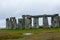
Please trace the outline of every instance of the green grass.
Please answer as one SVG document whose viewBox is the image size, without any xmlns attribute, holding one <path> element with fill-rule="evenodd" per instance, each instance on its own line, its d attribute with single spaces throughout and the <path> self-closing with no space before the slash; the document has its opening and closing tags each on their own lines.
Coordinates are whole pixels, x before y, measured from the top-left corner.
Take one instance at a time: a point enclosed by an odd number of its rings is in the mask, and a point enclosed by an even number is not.
<svg viewBox="0 0 60 40">
<path fill-rule="evenodd" d="M 18 30 L 0 30 L 0 32 L 21 32 L 19 33 L 28 32 L 39 32 L 37 31 L 42 32 L 52 31 L 56 31 L 60 32 L 60 28 L 40 28 L 38 29 L 30 29 Z"/>
<path fill-rule="evenodd" d="M 54 37 L 56 32 L 56 36 L 60 38 L 60 28 L 40 28 L 38 29 L 31 29 L 19 30 L 0 30 L 0 40 L 5 39 L 3 40 L 8 39 L 15 39 L 22 38 L 24 40 L 25 37 L 26 40 L 30 39 L 33 40 L 31 39 L 36 40 L 40 39 L 38 40 L 40 40 L 41 37 L 41 40 L 43 40 L 44 34 L 46 36 L 47 34 L 47 37 L 51 38 L 56 38 Z M 30 32 L 34 34 L 30 36 L 26 36 L 22 34 L 27 32 Z M 58 34 L 59 34 L 59 35 L 58 36 Z M 52 36 L 52 35 L 53 35 L 54 36 Z M 51 37 L 50 37 L 50 36 L 51 36 Z"/>
</svg>

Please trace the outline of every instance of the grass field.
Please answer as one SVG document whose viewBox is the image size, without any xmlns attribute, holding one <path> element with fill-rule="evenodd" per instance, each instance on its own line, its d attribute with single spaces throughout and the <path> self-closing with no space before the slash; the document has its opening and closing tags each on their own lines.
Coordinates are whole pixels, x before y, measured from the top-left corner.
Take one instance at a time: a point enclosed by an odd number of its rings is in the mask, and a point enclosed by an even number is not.
<svg viewBox="0 0 60 40">
<path fill-rule="evenodd" d="M 60 28 L 40 28 L 38 29 L 31 29 L 19 30 L 0 30 L 0 40 L 60 40 Z M 32 35 L 24 35 L 24 33 L 32 33 Z"/>
</svg>

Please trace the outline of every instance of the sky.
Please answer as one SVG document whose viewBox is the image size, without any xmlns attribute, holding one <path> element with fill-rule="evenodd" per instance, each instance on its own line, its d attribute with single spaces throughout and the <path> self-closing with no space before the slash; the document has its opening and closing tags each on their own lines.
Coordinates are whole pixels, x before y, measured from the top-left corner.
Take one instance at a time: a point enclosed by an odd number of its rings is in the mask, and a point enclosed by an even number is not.
<svg viewBox="0 0 60 40">
<path fill-rule="evenodd" d="M 60 16 L 60 0 L 0 0 L 0 28 L 5 28 L 6 27 L 6 23 L 5 19 L 11 17 L 21 18 L 23 14 L 24 15 L 37 15 L 50 14 L 50 15 L 57 14 L 57 12 Z M 41 25 L 43 23 L 41 22 L 40 22 Z M 42 21 L 42 19 L 40 20 Z"/>
</svg>

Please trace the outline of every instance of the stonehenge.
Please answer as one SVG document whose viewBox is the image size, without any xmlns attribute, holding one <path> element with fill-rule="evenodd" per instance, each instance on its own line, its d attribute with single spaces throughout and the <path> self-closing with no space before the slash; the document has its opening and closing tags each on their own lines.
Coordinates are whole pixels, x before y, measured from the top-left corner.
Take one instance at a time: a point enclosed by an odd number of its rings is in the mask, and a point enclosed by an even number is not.
<svg viewBox="0 0 60 40">
<path fill-rule="evenodd" d="M 60 16 L 57 14 L 49 15 L 43 14 L 45 15 L 22 15 L 22 18 L 19 18 L 18 21 L 18 23 L 15 17 L 6 18 L 6 29 L 28 29 L 35 28 L 39 28 L 40 24 L 39 26 L 39 18 L 43 18 L 43 26 L 41 27 L 45 28 L 49 28 L 49 26 L 52 27 L 60 27 Z M 51 25 L 48 24 L 48 17 L 51 17 Z M 33 19 L 33 27 L 32 24 L 32 17 Z"/>
</svg>

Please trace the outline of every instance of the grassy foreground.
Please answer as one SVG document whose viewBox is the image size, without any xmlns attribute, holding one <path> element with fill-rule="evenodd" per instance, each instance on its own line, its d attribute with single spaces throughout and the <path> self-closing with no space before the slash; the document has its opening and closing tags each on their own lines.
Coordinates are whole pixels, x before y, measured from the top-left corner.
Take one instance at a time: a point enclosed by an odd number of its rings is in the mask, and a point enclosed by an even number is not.
<svg viewBox="0 0 60 40">
<path fill-rule="evenodd" d="M 60 28 L 40 28 L 38 29 L 32 29 L 20 30 L 0 30 L 0 40 L 60 40 Z M 26 32 L 32 33 L 32 35 L 28 35 L 27 37 L 27 35 L 23 35 L 24 33 L 28 33 Z"/>
</svg>

